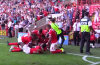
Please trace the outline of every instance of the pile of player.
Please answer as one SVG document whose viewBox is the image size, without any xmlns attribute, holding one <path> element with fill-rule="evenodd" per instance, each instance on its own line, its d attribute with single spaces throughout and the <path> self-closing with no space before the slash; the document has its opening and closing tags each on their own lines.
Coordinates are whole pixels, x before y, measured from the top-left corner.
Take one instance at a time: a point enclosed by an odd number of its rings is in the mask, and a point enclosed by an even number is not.
<svg viewBox="0 0 100 65">
<path fill-rule="evenodd" d="M 50 53 L 54 53 L 52 54 L 56 53 L 60 53 L 65 52 L 63 48 L 58 49 L 60 48 L 58 48 L 58 44 L 57 41 L 58 43 L 56 32 L 52 29 L 50 25 L 49 24 L 46 26 L 46 30 L 41 30 L 43 29 L 38 30 L 28 31 L 29 32 L 25 35 L 23 35 L 23 36 L 18 38 L 18 42 L 16 43 L 10 43 L 7 41 L 8 46 L 12 45 L 10 49 L 9 50 L 9 51 L 14 52 L 18 52 L 22 51 L 27 54 L 39 54 L 44 52 L 42 51 L 50 50 Z"/>
</svg>

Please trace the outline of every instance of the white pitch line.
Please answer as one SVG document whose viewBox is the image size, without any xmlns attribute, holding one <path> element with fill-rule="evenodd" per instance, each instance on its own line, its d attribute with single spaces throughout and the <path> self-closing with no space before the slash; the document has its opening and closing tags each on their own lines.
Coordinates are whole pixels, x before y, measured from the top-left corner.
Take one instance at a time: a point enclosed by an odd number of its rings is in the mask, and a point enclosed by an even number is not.
<svg viewBox="0 0 100 65">
<path fill-rule="evenodd" d="M 100 57 L 91 56 L 87 55 L 76 54 L 72 53 L 65 53 L 68 54 L 80 56 L 86 56 L 94 58 L 100 59 Z"/>
<path fill-rule="evenodd" d="M 86 59 L 88 56 L 83 56 L 82 60 L 83 58 L 83 60 L 92 64 L 96 64 L 95 63 L 90 61 Z"/>
<path fill-rule="evenodd" d="M 100 62 L 93 62 L 86 59 L 88 57 L 99 59 L 100 59 L 100 57 L 91 56 L 78 54 L 70 53 L 65 53 L 67 54 L 80 56 L 83 56 L 82 59 L 87 62 L 90 63 L 92 64 L 90 65 L 95 65 L 100 64 Z"/>
</svg>

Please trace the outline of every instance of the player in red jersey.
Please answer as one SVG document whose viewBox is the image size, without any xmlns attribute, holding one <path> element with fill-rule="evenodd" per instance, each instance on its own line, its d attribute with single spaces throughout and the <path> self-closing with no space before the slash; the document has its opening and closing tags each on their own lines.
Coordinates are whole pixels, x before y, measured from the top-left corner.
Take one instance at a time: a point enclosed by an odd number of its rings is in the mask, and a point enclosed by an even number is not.
<svg viewBox="0 0 100 65">
<path fill-rule="evenodd" d="M 43 34 L 44 36 L 43 31 L 42 29 L 39 30 L 34 30 L 31 32 L 37 35 L 35 36 L 41 37 Z"/>
<path fill-rule="evenodd" d="M 21 46 L 21 48 L 17 48 L 13 46 L 13 47 L 12 46 L 10 50 L 13 52 L 19 52 L 19 51 L 23 51 L 24 53 L 26 53 L 26 54 L 39 54 L 42 53 L 43 51 L 41 46 L 34 46 L 34 43 L 33 42 L 30 42 L 29 44 L 19 43 L 20 46 Z M 22 49 L 21 49 L 22 48 Z M 13 50 L 14 49 L 14 50 Z"/>
<path fill-rule="evenodd" d="M 30 41 L 36 37 L 36 35 L 32 33 L 32 35 L 30 31 L 29 30 L 28 34 L 24 35 L 23 36 L 18 38 L 18 42 L 14 43 L 9 43 L 7 40 L 8 46 L 11 45 L 18 45 L 20 43 L 28 44 Z"/>
<path fill-rule="evenodd" d="M 32 41 L 34 41 L 34 39 L 37 39 L 36 35 L 32 33 L 32 35 L 29 31 L 28 34 L 24 35 L 23 36 L 18 38 L 18 42 L 13 43 L 9 43 L 7 40 L 8 46 L 10 45 L 15 45 L 18 46 L 18 47 L 14 47 L 15 49 L 17 49 L 19 50 L 17 50 L 14 52 L 17 52 L 21 51 L 18 49 L 19 48 L 19 45 L 20 44 L 22 43 L 27 44 Z M 14 48 L 13 47 L 13 46 L 11 46 L 11 48 L 10 49 Z M 14 51 L 12 51 L 13 53 Z M 36 45 L 37 45 L 37 44 L 36 43 Z M 20 48 L 21 48 L 21 47 L 20 46 Z M 9 50 L 9 51 L 10 51 L 10 50 Z"/>
<path fill-rule="evenodd" d="M 33 46 L 36 46 L 38 42 L 38 38 L 36 37 L 35 36 L 37 35 L 34 34 L 34 39 L 30 40 L 32 41 L 27 44 L 24 45 L 27 45 L 31 48 L 33 48 Z M 20 45 L 25 43 L 18 43 L 19 46 L 18 47 L 14 46 L 11 46 L 10 50 L 8 51 L 15 52 L 19 52 L 23 50 L 21 46 Z M 10 42 L 10 44 L 11 44 L 11 43 Z"/>
<path fill-rule="evenodd" d="M 65 52 L 63 48 L 59 49 L 58 48 L 57 38 L 56 33 L 53 29 L 52 30 L 50 25 L 47 25 L 46 27 L 48 31 L 49 37 L 49 39 L 47 44 L 50 44 L 51 42 L 50 49 L 51 54 L 52 53 L 56 53 Z"/>
<path fill-rule="evenodd" d="M 44 35 L 43 35 L 39 38 L 39 42 L 38 45 L 42 47 L 45 52 L 47 50 L 47 46 L 46 43 L 48 42 L 48 38 Z"/>
</svg>

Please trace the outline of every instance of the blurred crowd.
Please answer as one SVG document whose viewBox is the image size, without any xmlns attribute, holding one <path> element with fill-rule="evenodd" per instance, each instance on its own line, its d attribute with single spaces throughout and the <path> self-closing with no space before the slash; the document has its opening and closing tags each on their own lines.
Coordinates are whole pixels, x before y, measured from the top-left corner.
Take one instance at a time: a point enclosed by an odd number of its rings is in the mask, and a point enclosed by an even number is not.
<svg viewBox="0 0 100 65">
<path fill-rule="evenodd" d="M 50 14 L 63 14 L 62 16 L 58 17 L 57 17 L 56 21 L 60 28 L 63 28 L 65 31 L 70 29 L 77 18 L 81 19 L 79 18 L 82 18 L 80 16 L 81 12 L 78 6 L 77 8 L 75 4 L 74 5 L 71 3 L 66 2 L 63 0 L 1 0 L 0 3 L 0 18 L 1 30 L 8 30 L 8 32 L 10 35 L 8 36 L 12 37 L 11 33 L 13 32 L 10 32 L 15 30 L 13 29 L 19 29 L 19 32 L 23 32 L 23 28 L 27 27 L 26 28 L 26 33 L 27 31 L 31 26 L 33 23 L 36 27 L 36 22 L 41 19 L 49 15 Z M 82 17 L 84 16 L 84 12 L 86 11 L 89 12 L 89 8 L 87 4 L 83 9 L 85 9 L 85 11 L 82 10 Z M 65 33 L 68 34 L 68 33 L 69 32 Z M 65 25 L 65 29 L 64 27 Z"/>
</svg>

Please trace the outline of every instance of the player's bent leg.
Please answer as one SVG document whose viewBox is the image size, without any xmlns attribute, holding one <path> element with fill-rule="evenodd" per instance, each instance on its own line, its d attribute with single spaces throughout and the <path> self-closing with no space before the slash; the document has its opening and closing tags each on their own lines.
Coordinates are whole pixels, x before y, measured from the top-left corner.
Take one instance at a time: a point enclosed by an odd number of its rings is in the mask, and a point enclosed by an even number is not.
<svg viewBox="0 0 100 65">
<path fill-rule="evenodd" d="M 40 45 L 43 49 L 43 51 L 46 51 L 47 49 L 46 44 L 44 43 Z"/>
<path fill-rule="evenodd" d="M 52 54 L 59 53 L 63 52 L 61 51 L 63 50 L 57 49 L 54 51 L 50 51 Z"/>
<path fill-rule="evenodd" d="M 20 48 L 18 49 L 11 50 L 11 52 L 18 52 L 22 51 Z"/>
<path fill-rule="evenodd" d="M 59 49 L 58 48 L 58 43 L 53 43 L 52 45 L 51 43 L 50 50 L 50 51 L 52 54 L 64 52 L 64 49 L 63 48 Z"/>
<path fill-rule="evenodd" d="M 17 42 L 11 43 L 10 44 L 8 40 L 7 42 L 7 46 L 12 45 L 18 45 L 18 43 Z"/>
<path fill-rule="evenodd" d="M 9 52 L 18 52 L 23 51 L 21 49 L 17 47 L 11 46 L 11 49 L 10 47 Z"/>
</svg>

